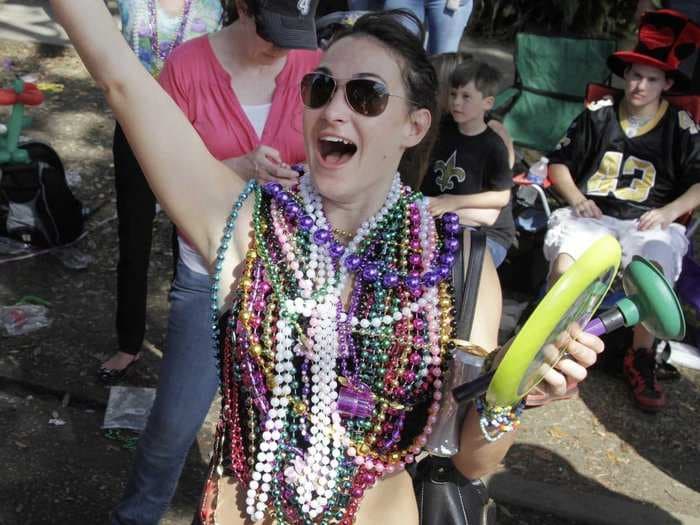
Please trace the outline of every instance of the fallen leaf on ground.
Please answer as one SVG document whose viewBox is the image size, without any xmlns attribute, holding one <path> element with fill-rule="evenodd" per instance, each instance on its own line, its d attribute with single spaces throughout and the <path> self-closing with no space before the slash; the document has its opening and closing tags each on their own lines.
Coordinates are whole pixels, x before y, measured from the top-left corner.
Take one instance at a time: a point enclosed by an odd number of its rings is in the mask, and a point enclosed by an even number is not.
<svg viewBox="0 0 700 525">
<path fill-rule="evenodd" d="M 607 456 L 610 462 L 617 464 L 628 464 L 630 460 L 627 458 L 620 457 L 611 450 L 607 450 Z"/>
<path fill-rule="evenodd" d="M 564 438 L 569 436 L 569 434 L 565 432 L 560 428 L 557 426 L 553 426 L 548 429 L 548 431 L 549 435 L 555 438 L 560 439 Z"/>
</svg>

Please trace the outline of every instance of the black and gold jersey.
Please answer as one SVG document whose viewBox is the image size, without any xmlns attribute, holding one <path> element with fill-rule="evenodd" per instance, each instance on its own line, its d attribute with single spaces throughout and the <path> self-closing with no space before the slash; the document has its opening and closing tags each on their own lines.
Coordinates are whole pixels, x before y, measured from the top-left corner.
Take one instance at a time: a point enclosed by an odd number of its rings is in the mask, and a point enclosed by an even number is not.
<svg viewBox="0 0 700 525">
<path fill-rule="evenodd" d="M 606 99 L 594 102 L 572 122 L 566 134 L 557 147 L 549 156 L 550 162 L 567 165 L 580 191 L 597 203 L 604 214 L 623 219 L 638 218 L 647 210 L 661 207 L 675 199 L 700 180 L 700 134 L 694 121 L 688 113 L 670 106 L 664 99 L 655 116 L 645 122 L 639 122 L 627 115 L 619 101 Z"/>
</svg>

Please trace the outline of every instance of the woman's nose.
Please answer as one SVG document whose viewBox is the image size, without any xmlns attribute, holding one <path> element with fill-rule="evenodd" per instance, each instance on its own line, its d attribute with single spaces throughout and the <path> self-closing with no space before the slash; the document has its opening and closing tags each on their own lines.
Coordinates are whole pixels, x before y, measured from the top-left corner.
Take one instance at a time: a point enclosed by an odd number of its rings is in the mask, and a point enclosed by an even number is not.
<svg viewBox="0 0 700 525">
<path fill-rule="evenodd" d="M 346 120 L 349 114 L 352 110 L 347 103 L 345 95 L 345 86 L 337 85 L 331 98 L 326 105 L 324 109 L 324 115 L 329 120 L 335 121 L 342 120 L 342 121 Z"/>
</svg>

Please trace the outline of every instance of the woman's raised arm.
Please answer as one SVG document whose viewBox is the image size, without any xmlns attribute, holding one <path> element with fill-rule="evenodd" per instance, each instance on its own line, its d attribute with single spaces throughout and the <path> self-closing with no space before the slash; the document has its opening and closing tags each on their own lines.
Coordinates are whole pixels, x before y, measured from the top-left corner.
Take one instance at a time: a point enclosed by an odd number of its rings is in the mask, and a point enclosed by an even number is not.
<svg viewBox="0 0 700 525">
<path fill-rule="evenodd" d="M 212 157 L 198 135 L 177 106 L 140 63 L 116 27 L 108 10 L 102 0 L 50 0 L 56 19 L 62 24 L 91 75 L 103 91 L 110 106 L 121 125 L 155 195 L 170 217 L 204 255 L 210 260 L 220 237 L 221 228 L 231 206 L 243 186 L 239 177 L 232 176 L 230 169 Z"/>
</svg>

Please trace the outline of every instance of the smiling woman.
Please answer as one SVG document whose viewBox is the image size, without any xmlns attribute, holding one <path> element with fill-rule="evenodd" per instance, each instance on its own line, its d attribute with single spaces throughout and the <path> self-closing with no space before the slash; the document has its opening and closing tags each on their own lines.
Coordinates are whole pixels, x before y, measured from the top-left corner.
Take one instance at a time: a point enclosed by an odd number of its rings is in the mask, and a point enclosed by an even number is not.
<svg viewBox="0 0 700 525">
<path fill-rule="evenodd" d="M 447 367 L 454 338 L 453 293 L 449 280 L 461 233 L 453 214 L 434 221 L 427 209 L 427 200 L 401 183 L 397 170 L 404 153 L 421 144 L 429 128 L 435 104 L 435 74 L 422 48 L 422 29 L 414 33 L 405 27 L 421 27 L 413 16 L 402 11 L 366 15 L 331 45 L 315 75 L 307 82 L 303 128 L 309 170 L 291 191 L 278 184 L 243 183 L 210 156 L 175 106 L 128 60 L 99 0 L 52 0 L 55 9 L 126 130 L 154 190 L 172 218 L 210 263 L 213 272 L 212 321 L 220 363 L 222 407 L 209 476 L 198 519 L 205 524 L 281 523 L 417 524 L 418 514 L 410 477 L 405 470 L 422 452 L 439 410 L 443 372 Z M 469 410 L 462 426 L 460 450 L 452 460 L 464 475 L 475 479 L 495 468 L 514 438 L 482 420 L 487 433 L 507 436 L 495 442 L 485 440 L 476 410 Z M 500 291 L 493 263 L 487 256 L 476 301 L 473 341 L 489 350 L 495 347 L 500 308 Z M 587 338 L 578 353 L 590 364 L 601 347 L 598 338 Z M 566 385 L 566 378 L 554 372 L 553 385 Z"/>
</svg>

